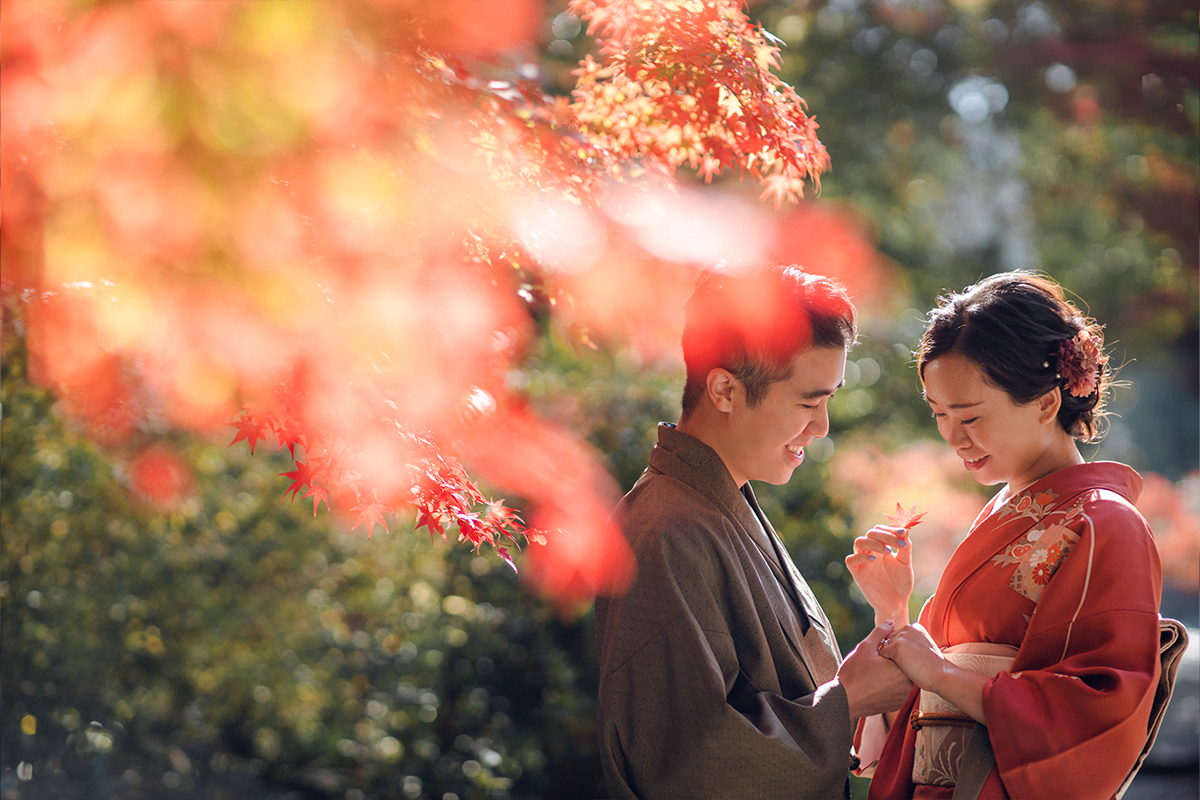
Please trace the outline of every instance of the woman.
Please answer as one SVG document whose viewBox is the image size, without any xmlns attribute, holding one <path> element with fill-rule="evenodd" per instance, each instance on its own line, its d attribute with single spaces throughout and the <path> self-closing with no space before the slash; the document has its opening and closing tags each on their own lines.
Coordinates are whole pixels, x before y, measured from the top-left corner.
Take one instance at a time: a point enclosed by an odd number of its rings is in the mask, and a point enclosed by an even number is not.
<svg viewBox="0 0 1200 800">
<path fill-rule="evenodd" d="M 918 372 L 940 433 L 980 484 L 1003 486 L 982 511 L 947 566 L 917 625 L 905 627 L 912 584 L 911 555 L 906 529 L 879 525 L 858 540 L 846 563 L 880 619 L 895 619 L 898 630 L 880 647 L 918 686 L 895 718 L 874 718 L 859 730 L 864 744 L 889 725 L 869 792 L 871 798 L 951 798 L 957 782 L 983 782 L 979 798 L 1111 798 L 1117 792 L 1143 748 L 1160 668 L 1158 614 L 1162 571 L 1148 525 L 1133 506 L 1143 481 L 1129 466 L 1110 462 L 1085 463 L 1076 443 L 1096 440 L 1111 379 L 1099 327 L 1065 299 L 1059 286 L 1029 274 L 1007 273 L 991 277 L 945 300 L 933 312 L 918 353 Z M 967 767 L 990 744 L 995 766 Z M 960 759 L 972 733 L 983 741 L 972 745 L 958 775 Z"/>
</svg>

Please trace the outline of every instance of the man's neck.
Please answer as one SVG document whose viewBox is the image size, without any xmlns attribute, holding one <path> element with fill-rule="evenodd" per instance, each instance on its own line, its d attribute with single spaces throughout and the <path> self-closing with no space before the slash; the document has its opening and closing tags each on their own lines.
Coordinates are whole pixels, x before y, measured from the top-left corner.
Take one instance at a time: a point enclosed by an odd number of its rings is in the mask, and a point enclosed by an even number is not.
<svg viewBox="0 0 1200 800">
<path fill-rule="evenodd" d="M 678 431 L 694 438 L 708 446 L 721 458 L 722 462 L 739 488 L 744 487 L 748 481 L 736 475 L 730 468 L 729 461 L 725 454 L 725 449 L 723 439 L 721 435 L 721 425 L 723 421 L 715 409 L 699 407 L 686 417 L 681 417 L 675 426 Z"/>
</svg>

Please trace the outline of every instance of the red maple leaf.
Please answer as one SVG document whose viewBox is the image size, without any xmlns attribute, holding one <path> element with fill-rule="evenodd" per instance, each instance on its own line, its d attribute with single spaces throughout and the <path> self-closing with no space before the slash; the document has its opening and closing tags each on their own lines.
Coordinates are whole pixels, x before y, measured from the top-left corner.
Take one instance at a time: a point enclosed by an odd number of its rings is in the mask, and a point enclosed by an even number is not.
<svg viewBox="0 0 1200 800">
<path fill-rule="evenodd" d="M 887 519 L 889 523 L 895 526 L 904 528 L 908 530 L 920 524 L 927 512 L 915 513 L 919 502 L 918 500 L 909 508 L 905 510 L 899 502 L 896 504 L 896 513 L 891 515 L 887 515 Z"/>
<path fill-rule="evenodd" d="M 465 538 L 471 542 L 477 550 L 485 540 L 494 546 L 495 538 L 491 526 L 484 523 L 476 513 L 469 512 L 456 514 L 456 519 L 461 535 L 460 539 Z"/>
<path fill-rule="evenodd" d="M 238 432 L 234 439 L 229 446 L 231 447 L 239 441 L 244 439 L 248 442 L 252 455 L 257 442 L 265 439 L 263 431 L 269 424 L 267 420 L 257 420 L 247 412 L 243 411 L 242 416 L 230 425 L 238 428 Z"/>
<path fill-rule="evenodd" d="M 415 530 L 425 525 L 429 530 L 432 541 L 434 534 L 440 535 L 445 540 L 446 538 L 443 526 L 436 512 L 424 507 L 420 507 L 417 524 L 415 526 Z"/>
<path fill-rule="evenodd" d="M 307 447 L 305 435 L 298 421 L 291 417 L 273 427 L 279 438 L 277 450 L 287 445 L 291 458 L 295 457 L 294 452 L 296 445 Z"/>
<path fill-rule="evenodd" d="M 496 549 L 501 558 L 512 568 L 514 572 L 518 572 L 517 566 L 505 547 L 497 547 Z"/>
<path fill-rule="evenodd" d="M 764 189 L 760 196 L 760 200 L 772 198 L 776 209 L 780 208 L 784 200 L 796 202 L 803 189 L 803 181 L 787 173 L 775 172 L 762 178 Z"/>
<path fill-rule="evenodd" d="M 384 513 L 390 511 L 387 505 L 376 500 L 364 501 L 354 508 L 359 514 L 352 529 L 356 529 L 361 523 L 367 522 L 368 538 L 370 538 L 376 524 L 381 524 L 390 535 L 390 531 L 384 517 Z"/>
<path fill-rule="evenodd" d="M 330 507 L 328 490 L 324 487 L 318 485 L 312 484 L 307 492 L 303 497 L 305 498 L 312 497 L 314 505 L 314 518 L 316 515 L 320 503 L 325 502 L 328 510 Z"/>
<path fill-rule="evenodd" d="M 521 519 L 518 513 L 512 509 L 504 505 L 505 501 L 502 497 L 501 499 L 491 501 L 488 505 L 487 516 L 487 521 L 491 524 L 503 526 L 510 525 L 517 527 L 522 527 Z"/>
<path fill-rule="evenodd" d="M 313 474 L 308 464 L 301 462 L 296 462 L 296 470 L 285 473 L 280 473 L 281 476 L 290 478 L 294 481 L 282 497 L 287 500 L 289 494 L 292 495 L 292 500 L 296 499 L 300 491 L 306 487 L 310 486 Z M 310 496 L 307 493 L 304 497 Z"/>
</svg>

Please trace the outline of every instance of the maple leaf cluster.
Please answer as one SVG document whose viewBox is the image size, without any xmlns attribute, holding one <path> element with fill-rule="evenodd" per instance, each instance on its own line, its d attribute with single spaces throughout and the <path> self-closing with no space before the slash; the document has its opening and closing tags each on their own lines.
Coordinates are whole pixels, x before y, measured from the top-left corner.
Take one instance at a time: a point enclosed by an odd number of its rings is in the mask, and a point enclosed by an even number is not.
<svg viewBox="0 0 1200 800">
<path fill-rule="evenodd" d="M 365 525 L 369 538 L 377 524 L 390 533 L 386 515 L 400 512 L 405 504 L 415 509 L 416 529 L 424 528 L 446 541 L 448 527 L 457 526 L 460 541 L 468 541 L 477 549 L 486 542 L 516 571 L 516 566 L 504 542 L 520 547 L 524 542 L 545 543 L 544 533 L 528 530 L 517 512 L 505 506 L 503 500 L 487 500 L 457 460 L 441 452 L 432 441 L 410 432 L 398 430 L 398 436 L 412 447 L 406 466 L 409 479 L 408 497 L 380 497 L 379 483 L 365 480 L 368 476 L 354 468 L 355 455 L 344 442 L 341 453 L 317 453 L 296 419 L 281 419 L 268 411 L 256 415 L 245 409 L 233 424 L 238 430 L 230 446 L 244 440 L 253 452 L 258 443 L 276 437 L 278 449 L 287 448 L 297 468 L 281 474 L 292 481 L 282 499 L 312 499 L 314 516 L 323 502 L 330 508 L 334 496 L 344 499 L 356 516 L 352 528 Z M 302 460 L 296 456 L 296 449 L 300 447 Z"/>
<path fill-rule="evenodd" d="M 578 69 L 573 108 L 581 128 L 606 151 L 669 173 L 685 164 L 708 180 L 731 167 L 760 179 L 764 185 L 763 198 L 772 197 L 777 207 L 786 199 L 794 202 L 802 196 L 806 179 L 818 186 L 821 173 L 829 167 L 828 154 L 816 135 L 817 125 L 794 89 L 770 71 L 780 65 L 779 49 L 763 29 L 750 23 L 737 0 L 573 0 L 571 10 L 590 22 L 589 32 L 601 42 L 601 63 L 588 56 Z"/>
</svg>

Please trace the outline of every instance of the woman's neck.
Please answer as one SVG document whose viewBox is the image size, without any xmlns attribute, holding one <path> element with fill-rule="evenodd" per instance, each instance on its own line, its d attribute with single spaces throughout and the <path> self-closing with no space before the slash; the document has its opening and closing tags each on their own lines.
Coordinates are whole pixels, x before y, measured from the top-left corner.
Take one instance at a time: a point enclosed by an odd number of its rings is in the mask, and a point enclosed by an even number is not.
<svg viewBox="0 0 1200 800">
<path fill-rule="evenodd" d="M 998 501 L 1002 504 L 1042 479 L 1061 470 L 1086 463 L 1079 450 L 1074 439 L 1064 436 L 1064 441 L 1055 447 L 1047 449 L 1042 458 L 1019 480 L 1010 481 L 1001 491 Z"/>
</svg>

